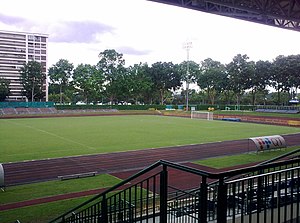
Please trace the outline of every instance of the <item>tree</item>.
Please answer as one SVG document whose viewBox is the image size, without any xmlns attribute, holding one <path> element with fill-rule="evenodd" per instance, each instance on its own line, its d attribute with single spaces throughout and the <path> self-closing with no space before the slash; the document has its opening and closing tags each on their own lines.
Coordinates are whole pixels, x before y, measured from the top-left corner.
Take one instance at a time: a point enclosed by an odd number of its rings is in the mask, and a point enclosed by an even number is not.
<svg viewBox="0 0 300 223">
<path fill-rule="evenodd" d="M 99 70 L 94 66 L 87 64 L 80 64 L 74 69 L 73 76 L 73 81 L 75 88 L 79 91 L 77 92 L 83 96 L 86 103 L 88 103 L 92 101 L 95 102 L 98 100 L 103 89 L 102 87 L 104 80 L 104 78 Z"/>
<path fill-rule="evenodd" d="M 149 71 L 153 84 L 155 88 L 159 93 L 160 99 L 160 104 L 164 104 L 165 97 L 168 91 L 170 90 L 174 90 L 181 86 L 181 78 L 180 74 L 176 68 L 175 70 L 175 65 L 171 62 L 157 62 L 153 64 L 152 65 Z"/>
<path fill-rule="evenodd" d="M 300 55 L 291 55 L 286 57 L 288 65 L 286 72 L 286 74 L 288 77 L 288 87 L 290 91 L 290 99 L 292 99 L 296 97 L 297 95 L 297 91 L 300 87 L 300 77 L 299 79 L 300 71 Z"/>
<path fill-rule="evenodd" d="M 30 100 L 34 102 L 35 98 L 40 100 L 44 98 L 45 94 L 43 90 L 43 84 L 45 83 L 46 77 L 45 73 L 43 73 L 41 64 L 38 62 L 34 61 L 30 61 L 24 65 L 20 70 L 20 75 L 21 82 L 23 86 L 23 94 Z"/>
<path fill-rule="evenodd" d="M 215 102 L 215 98 L 217 94 L 220 94 L 224 86 L 224 82 L 226 81 L 227 76 L 225 72 L 225 66 L 218 61 L 215 61 L 210 58 L 206 58 L 201 64 L 200 72 L 197 78 L 197 83 L 200 88 L 206 91 L 211 104 L 213 105 Z"/>
<path fill-rule="evenodd" d="M 153 84 L 153 83 L 150 77 L 147 72 L 149 68 L 147 64 L 143 64 L 139 63 L 141 64 L 134 64 L 134 66 L 130 66 L 128 69 L 129 76 L 130 80 L 130 93 L 136 105 L 139 102 L 145 102 L 148 94 L 152 90 Z"/>
<path fill-rule="evenodd" d="M 245 91 L 245 90 L 249 89 L 250 85 L 250 77 L 253 76 L 254 68 L 254 62 L 248 62 L 249 57 L 246 55 L 244 55 L 239 54 L 234 57 L 232 62 L 227 65 L 226 68 L 228 74 L 229 80 L 229 86 L 231 90 L 235 93 L 236 98 L 236 102 L 239 106 L 241 97 Z"/>
<path fill-rule="evenodd" d="M 48 73 L 51 82 L 56 84 L 59 85 L 60 103 L 64 102 L 63 101 L 63 93 L 67 86 L 72 75 L 72 72 L 74 67 L 72 63 L 69 63 L 69 61 L 65 59 L 60 59 L 56 64 L 49 68 Z"/>
<path fill-rule="evenodd" d="M 10 88 L 9 87 L 10 81 L 8 79 L 0 78 L 0 101 L 5 101 L 6 97 L 9 96 L 10 92 Z"/>
<path fill-rule="evenodd" d="M 272 64 L 268 61 L 263 61 L 259 60 L 261 61 L 257 61 L 254 66 L 254 72 L 250 72 L 249 77 L 249 86 L 251 97 L 252 98 L 251 101 L 252 105 L 255 105 L 256 103 L 256 97 L 258 92 L 260 92 L 260 94 L 266 93 L 268 91 L 265 91 L 266 87 L 269 85 L 270 81 L 269 82 L 270 78 L 272 69 Z"/>
<path fill-rule="evenodd" d="M 112 49 L 109 49 L 99 53 L 99 61 L 97 64 L 97 69 L 104 75 L 105 81 L 105 92 L 111 103 L 115 100 L 119 92 L 119 87 L 120 81 L 119 83 L 117 79 L 126 72 L 126 70 L 124 66 L 125 64 L 125 60 L 123 59 L 123 55 L 119 53 Z"/>
<path fill-rule="evenodd" d="M 274 87 L 277 92 L 277 104 L 280 105 L 281 103 L 281 93 L 288 92 L 290 88 L 289 83 L 289 62 L 287 59 L 287 57 L 281 55 L 277 57 L 276 58 L 273 62 L 272 72 L 271 77 L 271 83 L 272 87 Z"/>
</svg>

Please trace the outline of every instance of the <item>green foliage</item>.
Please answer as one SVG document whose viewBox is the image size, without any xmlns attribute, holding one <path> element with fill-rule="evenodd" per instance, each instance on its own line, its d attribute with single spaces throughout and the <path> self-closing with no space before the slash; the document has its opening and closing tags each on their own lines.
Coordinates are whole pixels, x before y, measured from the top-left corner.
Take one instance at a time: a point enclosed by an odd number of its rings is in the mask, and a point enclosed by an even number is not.
<svg viewBox="0 0 300 223">
<path fill-rule="evenodd" d="M 60 59 L 56 64 L 49 68 L 48 74 L 50 78 L 51 83 L 56 84 L 59 86 L 59 90 L 60 98 L 59 102 L 61 103 L 66 101 L 63 101 L 63 97 L 62 95 L 64 91 L 68 86 L 70 79 L 72 76 L 72 72 L 74 67 L 72 63 L 69 63 L 69 61 L 64 59 Z"/>
<path fill-rule="evenodd" d="M 46 77 L 45 73 L 42 71 L 42 67 L 40 63 L 35 61 L 30 61 L 24 65 L 20 70 L 20 76 L 21 82 L 23 86 L 23 94 L 31 101 L 40 100 L 44 98 L 45 97 L 45 93 L 43 89 L 43 85 L 45 81 Z"/>
<path fill-rule="evenodd" d="M 9 87 L 10 81 L 8 79 L 0 78 L 0 101 L 5 101 L 5 100 L 10 93 L 10 89 Z"/>
<path fill-rule="evenodd" d="M 75 74 L 71 65 L 67 60 L 61 60 L 49 70 L 49 74 L 51 82 L 49 89 L 49 94 L 61 94 L 60 102 L 83 102 L 109 104 L 167 104 L 172 103 L 185 104 L 188 98 L 193 104 L 247 104 L 251 105 L 262 104 L 273 104 L 288 105 L 290 99 L 295 98 L 300 85 L 299 77 L 300 55 L 280 56 L 276 58 L 273 62 L 265 61 L 250 61 L 247 55 L 236 54 L 230 63 L 224 64 L 218 61 L 208 58 L 198 64 L 193 61 L 184 61 L 179 64 L 174 64 L 170 62 L 157 62 L 150 65 L 141 63 L 126 67 L 123 55 L 112 49 L 109 49 L 99 53 L 99 60 L 96 66 L 88 65 L 79 65 L 84 67 L 78 67 Z M 187 81 L 190 83 L 196 83 L 200 89 L 193 92 L 194 89 L 186 89 L 181 85 Z M 272 87 L 277 90 L 276 98 L 268 92 L 268 87 Z M 76 82 L 70 82 L 74 73 L 77 77 Z M 67 96 L 66 101 L 63 100 L 63 93 Z M 190 88 L 188 84 L 186 88 Z"/>
<path fill-rule="evenodd" d="M 157 110 L 164 110 L 166 106 L 164 105 L 97 105 L 90 104 L 86 105 L 55 105 L 56 109 L 61 110 L 68 110 L 87 109 L 109 109 L 126 110 L 147 110 L 150 108 L 154 108 Z"/>
<path fill-rule="evenodd" d="M 85 102 L 88 103 L 91 101 L 98 101 L 101 96 L 103 89 L 104 78 L 101 72 L 102 71 L 97 70 L 96 66 L 92 66 L 87 64 L 83 65 L 82 63 L 75 68 L 73 75 L 73 83 L 76 90 L 77 88 L 77 93 L 83 96 Z"/>
<path fill-rule="evenodd" d="M 241 97 L 245 91 L 245 90 L 249 89 L 250 85 L 250 77 L 253 76 L 254 70 L 254 62 L 250 62 L 248 61 L 249 57 L 246 55 L 237 54 L 233 59 L 233 61 L 228 64 L 226 68 L 229 78 L 228 86 L 229 90 L 231 90 L 235 93 L 237 101 L 235 102 L 240 105 L 240 101 Z"/>
<path fill-rule="evenodd" d="M 61 99 L 64 103 L 70 103 L 71 101 L 70 97 L 69 99 L 65 94 L 49 94 L 48 99 L 48 100 L 56 103 L 60 103 Z"/>
<path fill-rule="evenodd" d="M 159 92 L 160 98 L 160 104 L 164 104 L 166 93 L 170 90 L 174 90 L 181 86 L 181 79 L 179 71 L 175 69 L 175 65 L 171 62 L 158 62 L 153 64 L 152 63 L 151 69 L 150 67 L 149 73 L 153 82 L 153 85 L 155 89 Z"/>
<path fill-rule="evenodd" d="M 201 71 L 198 76 L 197 79 L 197 83 L 200 88 L 206 91 L 209 99 L 212 105 L 216 104 L 215 103 L 215 97 L 221 93 L 225 88 L 225 87 L 227 80 L 227 75 L 225 72 L 225 67 L 219 62 L 213 60 L 209 58 L 204 60 L 201 64 Z"/>
</svg>

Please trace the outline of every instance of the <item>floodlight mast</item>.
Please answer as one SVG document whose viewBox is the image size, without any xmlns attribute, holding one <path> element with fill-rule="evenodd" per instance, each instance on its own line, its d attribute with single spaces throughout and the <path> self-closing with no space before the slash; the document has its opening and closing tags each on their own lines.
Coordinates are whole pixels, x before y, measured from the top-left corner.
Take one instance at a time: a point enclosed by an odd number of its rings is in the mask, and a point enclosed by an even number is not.
<svg viewBox="0 0 300 223">
<path fill-rule="evenodd" d="M 192 42 L 190 41 L 186 41 L 184 44 L 183 48 L 186 50 L 187 54 L 187 61 L 186 78 L 186 111 L 188 111 L 189 103 L 189 92 L 188 94 L 189 88 L 189 54 L 190 50 L 192 47 Z"/>
</svg>

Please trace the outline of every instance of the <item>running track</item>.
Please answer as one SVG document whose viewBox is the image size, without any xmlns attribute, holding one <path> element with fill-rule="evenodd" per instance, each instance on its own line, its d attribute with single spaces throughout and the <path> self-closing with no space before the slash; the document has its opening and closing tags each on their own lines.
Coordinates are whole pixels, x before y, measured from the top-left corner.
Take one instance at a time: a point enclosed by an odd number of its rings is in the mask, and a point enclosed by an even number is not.
<svg viewBox="0 0 300 223">
<path fill-rule="evenodd" d="M 5 175 L 5 184 L 8 186 L 12 185 L 44 181 L 57 179 L 59 176 L 82 173 L 93 172 L 97 172 L 97 174 L 108 173 L 115 173 L 135 170 L 139 170 L 150 165 L 159 160 L 166 160 L 174 162 L 184 163 L 196 160 L 212 157 L 235 154 L 242 153 L 255 150 L 255 146 L 248 142 L 248 138 L 242 140 L 228 141 L 185 146 L 169 147 L 153 149 L 148 149 L 136 151 L 122 152 L 102 154 L 61 158 L 11 163 L 5 163 L 3 164 Z M 296 134 L 288 135 L 283 135 L 286 141 L 288 146 L 300 145 L 300 133 Z"/>
</svg>

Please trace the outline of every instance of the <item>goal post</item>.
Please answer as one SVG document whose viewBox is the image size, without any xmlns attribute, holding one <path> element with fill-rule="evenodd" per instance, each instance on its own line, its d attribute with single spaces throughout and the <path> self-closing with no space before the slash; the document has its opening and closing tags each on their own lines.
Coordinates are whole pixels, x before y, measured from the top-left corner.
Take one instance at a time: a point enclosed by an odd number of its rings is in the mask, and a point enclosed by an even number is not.
<svg viewBox="0 0 300 223">
<path fill-rule="evenodd" d="M 200 119 L 213 120 L 213 112 L 197 111 L 191 111 L 191 119 Z"/>
</svg>

